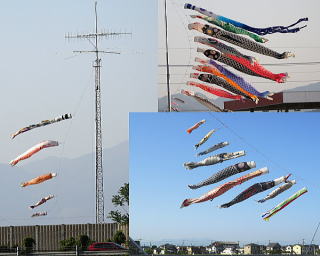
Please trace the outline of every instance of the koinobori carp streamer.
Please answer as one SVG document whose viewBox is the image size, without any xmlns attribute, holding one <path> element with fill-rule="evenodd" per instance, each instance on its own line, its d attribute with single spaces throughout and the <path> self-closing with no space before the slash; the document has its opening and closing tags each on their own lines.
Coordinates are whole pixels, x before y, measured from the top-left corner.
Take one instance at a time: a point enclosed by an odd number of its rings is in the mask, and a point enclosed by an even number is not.
<svg viewBox="0 0 320 256">
<path fill-rule="evenodd" d="M 12 139 L 16 137 L 18 135 L 22 133 L 26 132 L 35 128 L 41 127 L 44 126 L 58 122 L 59 122 L 63 120 L 70 119 L 72 118 L 72 115 L 70 114 L 65 114 L 63 115 L 62 115 L 50 120 L 44 120 L 39 123 L 30 125 L 26 127 L 22 128 L 16 132 L 11 135 Z"/>
<path fill-rule="evenodd" d="M 265 174 L 269 172 L 267 167 L 265 167 L 260 169 L 240 177 L 236 179 L 223 184 L 217 187 L 205 194 L 198 198 L 190 199 L 185 199 L 182 204 L 180 208 L 182 208 L 190 205 L 196 203 L 204 202 L 210 200 L 212 200 L 217 197 L 225 193 L 229 190 L 236 186 L 241 184 L 251 179 Z"/>
<path fill-rule="evenodd" d="M 220 206 L 222 208 L 227 208 L 233 205 L 243 201 L 253 196 L 258 193 L 260 193 L 269 189 L 281 183 L 286 181 L 290 175 L 290 174 L 286 176 L 283 176 L 274 180 L 266 182 L 257 183 L 251 186 L 242 192 L 232 200 L 231 201 Z"/>
<path fill-rule="evenodd" d="M 204 25 L 200 23 L 196 22 L 197 23 L 192 23 L 188 25 L 189 30 L 195 30 L 202 33 L 225 41 L 231 43 L 244 49 L 248 50 L 264 55 L 272 57 L 278 59 L 284 59 L 289 57 L 293 57 L 295 56 L 292 52 L 287 52 L 279 53 L 262 45 L 255 42 L 246 38 L 229 32 L 218 29 L 218 28 L 207 25 Z"/>
<path fill-rule="evenodd" d="M 238 95 L 234 95 L 226 91 L 219 89 L 200 83 L 189 81 L 186 84 L 189 86 L 191 86 L 199 88 L 207 92 L 219 97 L 227 98 L 231 99 L 240 100 L 242 99 L 242 96 Z M 221 78 L 214 76 L 209 80 L 213 83 L 221 86 L 224 84 L 229 84 Z M 194 78 L 199 75 L 198 73 L 194 73 L 189 75 L 191 76 L 189 77 Z M 201 73 L 200 77 L 202 75 Z"/>
<path fill-rule="evenodd" d="M 268 41 L 268 39 L 261 37 L 260 36 L 241 28 L 239 28 L 229 23 L 221 21 L 218 19 L 211 17 L 203 15 L 190 15 L 192 19 L 193 18 L 199 18 L 204 20 L 214 25 L 218 26 L 227 31 L 230 32 L 237 34 L 240 34 L 248 36 L 255 40 L 255 41 L 260 43 L 264 43 Z"/>
<path fill-rule="evenodd" d="M 60 144 L 56 141 L 46 140 L 48 141 L 44 141 L 40 143 L 39 143 L 28 150 L 22 154 L 18 156 L 18 157 L 11 161 L 10 160 L 10 165 L 14 166 L 15 165 L 22 160 L 24 160 L 31 157 L 33 155 L 43 149 L 46 148 L 57 146 Z"/>
<path fill-rule="evenodd" d="M 55 173 L 50 173 L 42 175 L 30 180 L 30 181 L 25 182 L 21 183 L 21 187 L 25 187 L 31 185 L 39 184 L 50 179 L 52 179 L 52 178 L 57 176 L 57 174 Z"/>
<path fill-rule="evenodd" d="M 249 162 L 241 162 L 225 168 L 222 170 L 214 174 L 210 177 L 203 181 L 197 184 L 193 185 L 188 185 L 189 188 L 194 189 L 213 184 L 221 181 L 229 177 L 234 175 L 248 170 L 256 167 L 256 163 L 253 161 Z"/>
<path fill-rule="evenodd" d="M 216 130 L 214 129 L 210 131 L 200 140 L 200 142 L 195 145 L 195 149 L 196 149 L 207 141 L 212 135 Z"/>
<path fill-rule="evenodd" d="M 234 88 L 239 91 L 240 91 L 243 96 L 250 99 L 255 102 L 258 102 L 258 100 L 257 96 L 247 91 L 231 79 L 226 76 L 219 71 L 218 69 L 211 65 L 200 65 L 196 66 L 191 67 L 196 70 L 214 75 L 213 78 L 217 76 L 221 77 L 222 78 Z"/>
<path fill-rule="evenodd" d="M 251 75 L 268 79 L 272 80 L 277 79 L 274 81 L 280 82 L 284 82 L 287 76 L 287 73 L 285 73 L 273 74 L 272 72 L 268 73 L 266 69 L 263 69 L 267 72 L 260 70 L 262 66 L 258 63 L 256 61 L 253 65 L 249 67 L 239 62 L 234 58 L 235 56 L 232 58 L 217 51 L 208 49 L 206 50 L 199 48 L 198 47 L 197 51 L 202 53 L 209 58 L 215 60 L 217 60 L 226 64 L 244 73 Z M 259 73 L 256 72 L 259 71 Z M 261 67 L 258 66 L 260 65 Z"/>
<path fill-rule="evenodd" d="M 31 218 L 32 217 L 36 217 L 45 216 L 47 215 L 47 212 L 39 212 L 32 214 Z"/>
<path fill-rule="evenodd" d="M 252 63 L 256 61 L 256 60 L 254 57 L 245 55 L 240 52 L 234 48 L 224 44 L 221 42 L 212 38 L 199 37 L 197 36 L 195 37 L 194 38 L 194 42 L 197 42 L 214 48 L 224 54 L 230 54 L 247 59 L 248 60 Z"/>
<path fill-rule="evenodd" d="M 29 206 L 29 208 L 34 209 L 34 208 L 39 206 L 45 203 L 49 200 L 55 197 L 53 196 L 55 195 L 50 195 L 48 196 L 43 198 L 36 203 L 36 204 Z"/>
<path fill-rule="evenodd" d="M 216 112 L 223 112 L 224 110 L 220 108 L 216 105 L 211 102 L 208 98 L 203 95 L 201 95 L 192 91 L 188 90 L 183 90 L 182 88 L 181 93 L 187 96 L 191 97 L 197 101 L 199 103 L 206 107 L 210 110 Z"/>
<path fill-rule="evenodd" d="M 217 150 L 224 147 L 229 145 L 229 142 L 221 142 L 217 144 L 215 144 L 215 145 L 211 147 L 206 150 L 199 153 L 196 155 L 199 156 L 204 155 Z"/>
<path fill-rule="evenodd" d="M 262 203 L 266 201 L 276 197 L 277 196 L 290 188 L 295 184 L 296 184 L 296 181 L 294 180 L 290 181 L 286 181 L 286 183 L 277 188 L 271 192 L 264 198 L 260 200 L 257 201 L 260 203 Z"/>
<path fill-rule="evenodd" d="M 200 13 L 224 22 L 229 23 L 237 27 L 241 28 L 259 35 L 263 35 L 277 33 L 295 33 L 299 31 L 303 28 L 307 26 L 306 25 L 301 27 L 295 28 L 291 28 L 294 26 L 304 21 L 308 21 L 308 18 L 301 18 L 296 22 L 288 26 L 276 26 L 264 28 L 256 28 L 231 19 L 214 13 L 205 9 L 186 3 L 184 6 L 185 9 L 191 9 L 199 12 Z"/>
<path fill-rule="evenodd" d="M 303 188 L 301 189 L 291 196 L 286 200 L 282 202 L 276 206 L 272 209 L 262 215 L 263 219 L 267 221 L 275 214 L 280 211 L 284 208 L 288 206 L 290 204 L 295 200 L 304 194 L 308 191 L 306 188 Z"/>
<path fill-rule="evenodd" d="M 246 81 L 241 77 L 237 75 L 220 65 L 218 63 L 211 59 L 207 60 L 204 60 L 200 58 L 196 57 L 194 61 L 198 62 L 202 64 L 208 64 L 213 66 L 217 68 L 220 72 L 234 81 L 243 88 L 247 91 L 259 97 L 266 98 L 270 100 L 272 100 L 273 99 L 269 97 L 273 95 L 274 94 L 268 91 L 262 92 L 257 91 L 251 84 Z"/>
<path fill-rule="evenodd" d="M 189 133 L 189 134 L 194 130 L 198 128 L 203 124 L 207 121 L 206 120 L 202 120 L 198 122 L 194 125 L 188 129 L 187 128 L 187 133 Z"/>
<path fill-rule="evenodd" d="M 184 163 L 185 168 L 189 170 L 193 169 L 198 167 L 205 166 L 213 165 L 219 163 L 236 158 L 243 156 L 246 154 L 245 151 L 237 151 L 239 152 L 227 153 L 222 153 L 208 157 L 201 161 L 197 162 L 190 162 Z"/>
</svg>

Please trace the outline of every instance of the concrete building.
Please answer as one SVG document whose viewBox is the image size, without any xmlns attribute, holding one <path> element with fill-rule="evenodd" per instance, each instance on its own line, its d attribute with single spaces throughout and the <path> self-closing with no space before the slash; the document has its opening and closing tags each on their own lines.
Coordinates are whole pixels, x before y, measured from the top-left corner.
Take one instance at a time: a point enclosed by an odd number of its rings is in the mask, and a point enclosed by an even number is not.
<svg viewBox="0 0 320 256">
<path fill-rule="evenodd" d="M 129 237 L 129 232 L 128 225 L 122 225 L 115 223 L 107 223 L 103 224 L 72 224 L 50 225 L 22 226 L 12 226 L 0 227 L 0 246 L 6 246 L 10 247 L 16 246 L 23 247 L 23 242 L 26 237 L 32 237 L 35 241 L 35 250 L 58 250 L 60 247 L 60 241 L 68 239 L 72 237 L 76 238 L 81 235 L 88 235 L 92 241 L 100 242 L 104 242 L 108 240 L 113 238 L 114 234 L 119 230 L 123 231 L 128 240 Z"/>
</svg>

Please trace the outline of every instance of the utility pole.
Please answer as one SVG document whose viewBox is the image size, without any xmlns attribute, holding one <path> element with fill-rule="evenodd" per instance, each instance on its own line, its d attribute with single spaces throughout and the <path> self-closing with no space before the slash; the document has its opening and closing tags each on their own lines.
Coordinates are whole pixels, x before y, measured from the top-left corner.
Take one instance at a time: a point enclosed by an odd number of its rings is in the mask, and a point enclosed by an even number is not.
<svg viewBox="0 0 320 256">
<path fill-rule="evenodd" d="M 104 214 L 104 202 L 103 179 L 103 167 L 102 136 L 101 113 L 101 84 L 100 80 L 101 58 L 99 57 L 99 53 L 119 54 L 121 53 L 115 52 L 100 51 L 98 47 L 98 38 L 103 37 L 118 36 L 132 33 L 107 32 L 109 33 L 102 32 L 98 32 L 97 4 L 95 1 L 95 32 L 87 34 L 78 34 L 74 35 L 70 34 L 64 36 L 69 39 L 74 38 L 83 39 L 87 39 L 94 46 L 94 50 L 76 51 L 73 52 L 77 53 L 94 53 L 96 58 L 95 59 L 93 66 L 95 70 L 95 147 L 95 153 L 96 159 L 95 164 L 96 184 L 95 182 L 96 196 L 96 224 L 104 223 L 105 219 Z M 94 40 L 94 42 L 91 41 Z"/>
<path fill-rule="evenodd" d="M 167 92 L 168 110 L 168 112 L 171 112 L 171 101 L 170 84 L 170 77 L 169 64 L 169 60 L 168 43 L 168 33 L 167 16 L 167 0 L 164 0 L 164 10 L 165 16 L 164 14 L 165 22 L 165 30 L 166 48 L 166 76 Z"/>
</svg>

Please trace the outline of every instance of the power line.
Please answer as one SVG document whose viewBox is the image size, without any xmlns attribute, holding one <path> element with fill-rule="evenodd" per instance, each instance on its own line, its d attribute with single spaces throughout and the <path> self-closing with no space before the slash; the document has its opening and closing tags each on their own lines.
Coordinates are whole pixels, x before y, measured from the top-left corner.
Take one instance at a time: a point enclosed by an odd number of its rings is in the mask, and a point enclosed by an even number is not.
<svg viewBox="0 0 320 256">
<path fill-rule="evenodd" d="M 316 61 L 312 62 L 302 62 L 284 63 L 263 63 L 259 65 L 270 66 L 278 66 L 295 65 L 319 65 L 320 63 L 320 61 Z M 170 64 L 171 67 L 191 67 L 195 65 L 187 64 Z M 158 67 L 165 67 L 167 66 L 163 64 L 159 64 Z M 227 65 L 221 65 L 224 66 L 229 66 Z"/>
</svg>

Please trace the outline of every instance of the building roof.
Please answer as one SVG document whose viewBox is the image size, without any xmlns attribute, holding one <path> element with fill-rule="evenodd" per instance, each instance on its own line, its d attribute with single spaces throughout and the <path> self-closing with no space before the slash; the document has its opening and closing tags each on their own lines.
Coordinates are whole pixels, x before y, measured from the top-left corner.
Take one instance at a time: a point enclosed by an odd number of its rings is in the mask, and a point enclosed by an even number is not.
<svg viewBox="0 0 320 256">
<path fill-rule="evenodd" d="M 283 92 L 277 93 L 272 96 L 273 100 L 269 100 L 264 98 L 259 98 L 259 102 L 260 103 L 256 104 L 252 101 L 248 99 L 241 100 L 233 100 L 224 102 L 224 108 L 233 111 L 264 111 L 275 110 L 273 111 L 281 110 L 285 111 L 290 110 L 313 109 L 320 109 L 320 91 L 285 91 Z"/>
</svg>

